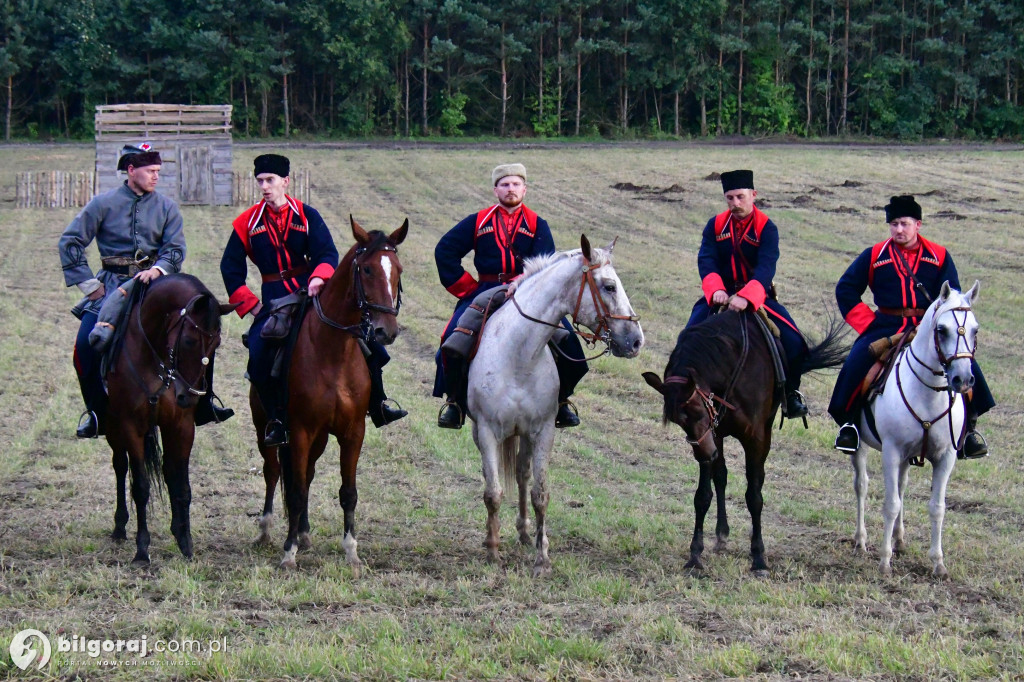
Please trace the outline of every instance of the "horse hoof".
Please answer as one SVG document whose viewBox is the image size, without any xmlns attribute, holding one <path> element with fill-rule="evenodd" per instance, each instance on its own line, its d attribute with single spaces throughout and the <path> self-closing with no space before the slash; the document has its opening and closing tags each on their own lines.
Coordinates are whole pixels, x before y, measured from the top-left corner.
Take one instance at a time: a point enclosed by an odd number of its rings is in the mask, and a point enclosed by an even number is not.
<svg viewBox="0 0 1024 682">
<path fill-rule="evenodd" d="M 285 571 L 293 571 L 297 569 L 297 564 L 296 560 L 292 558 L 288 558 L 281 561 L 279 568 Z"/>
<path fill-rule="evenodd" d="M 312 548 L 312 543 L 310 537 L 308 533 L 301 533 L 298 538 L 298 545 L 299 549 L 304 550 L 308 550 Z"/>
<path fill-rule="evenodd" d="M 110 536 L 111 540 L 117 543 L 123 542 L 127 540 L 127 535 L 125 529 L 115 529 Z"/>
<path fill-rule="evenodd" d="M 264 532 L 259 535 L 253 542 L 253 546 L 259 547 L 268 546 L 272 544 L 271 538 L 269 534 Z"/>
<path fill-rule="evenodd" d="M 705 567 L 702 562 L 698 559 L 692 559 L 684 565 L 684 568 L 692 574 L 701 574 L 705 571 Z"/>
<path fill-rule="evenodd" d="M 141 568 L 145 568 L 151 565 L 150 558 L 146 555 L 141 555 L 137 554 L 133 559 L 131 563 L 133 567 Z"/>
<path fill-rule="evenodd" d="M 933 576 L 938 579 L 943 580 L 950 580 L 950 576 L 944 564 L 938 564 L 933 570 Z"/>
<path fill-rule="evenodd" d="M 883 576 L 888 577 L 892 575 L 892 570 L 891 566 L 887 563 L 882 563 L 880 566 L 880 571 Z"/>
<path fill-rule="evenodd" d="M 726 539 L 722 538 L 723 539 L 717 539 L 713 548 L 713 551 L 717 553 L 726 552 L 728 548 L 728 543 Z"/>
<path fill-rule="evenodd" d="M 488 548 L 487 559 L 489 563 L 497 563 L 501 561 L 500 553 L 497 548 Z"/>
<path fill-rule="evenodd" d="M 350 563 L 350 567 L 352 572 L 353 579 L 359 579 L 362 574 L 362 563 L 357 561 L 358 562 Z"/>
<path fill-rule="evenodd" d="M 751 572 L 754 577 L 760 579 L 765 579 L 769 578 L 770 573 L 767 568 L 752 568 Z"/>
<path fill-rule="evenodd" d="M 533 569 L 532 575 L 534 579 L 541 578 L 545 578 L 550 576 L 552 572 L 552 568 L 550 562 L 536 563 Z"/>
<path fill-rule="evenodd" d="M 533 540 L 529 534 L 524 532 L 520 534 L 519 539 L 521 544 L 528 547 L 533 545 Z"/>
</svg>

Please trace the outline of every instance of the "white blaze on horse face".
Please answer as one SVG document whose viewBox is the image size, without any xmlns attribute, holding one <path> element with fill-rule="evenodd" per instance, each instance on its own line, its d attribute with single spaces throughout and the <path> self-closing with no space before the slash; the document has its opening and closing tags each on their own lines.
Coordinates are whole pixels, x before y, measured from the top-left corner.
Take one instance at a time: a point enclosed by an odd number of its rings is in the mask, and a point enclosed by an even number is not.
<svg viewBox="0 0 1024 682">
<path fill-rule="evenodd" d="M 381 266 L 384 273 L 387 285 L 389 297 L 391 298 L 392 303 L 392 307 L 397 307 L 397 302 L 393 290 L 391 282 L 392 264 L 390 259 L 385 252 L 381 257 Z"/>
</svg>

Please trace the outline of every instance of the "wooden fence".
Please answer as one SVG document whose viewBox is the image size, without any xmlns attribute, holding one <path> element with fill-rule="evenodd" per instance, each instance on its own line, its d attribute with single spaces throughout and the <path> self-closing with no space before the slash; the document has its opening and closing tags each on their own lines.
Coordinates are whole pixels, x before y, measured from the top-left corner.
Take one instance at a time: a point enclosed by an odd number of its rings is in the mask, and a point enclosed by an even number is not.
<svg viewBox="0 0 1024 682">
<path fill-rule="evenodd" d="M 95 174 L 90 172 L 47 171 L 28 171 L 16 173 L 16 207 L 21 208 L 60 208 L 85 206 L 95 193 Z"/>
<path fill-rule="evenodd" d="M 245 173 L 233 173 L 232 194 L 232 203 L 237 206 L 239 205 L 250 206 L 262 200 L 262 194 L 251 172 Z M 287 194 L 304 203 L 310 203 L 311 185 L 311 179 L 309 170 L 291 170 L 290 175 L 291 179 Z"/>
</svg>

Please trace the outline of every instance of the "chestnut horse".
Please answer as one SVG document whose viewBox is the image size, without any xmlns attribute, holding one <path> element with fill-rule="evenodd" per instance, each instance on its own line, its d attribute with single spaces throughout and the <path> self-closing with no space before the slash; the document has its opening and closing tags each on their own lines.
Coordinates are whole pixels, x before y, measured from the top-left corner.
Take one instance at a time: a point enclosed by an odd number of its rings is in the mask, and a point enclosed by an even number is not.
<svg viewBox="0 0 1024 682">
<path fill-rule="evenodd" d="M 238 306 L 221 303 L 196 277 L 182 273 L 159 277 L 147 286 L 136 286 L 138 300 L 129 312 L 122 341 L 106 378 L 110 401 L 106 439 L 113 452 L 112 461 L 118 484 L 113 540 L 127 540 L 126 473 L 131 469 L 131 489 L 137 516 L 136 554 L 132 564 L 148 565 L 150 538 L 147 523 L 147 504 L 152 483 L 165 482 L 171 503 L 171 530 L 184 557 L 191 558 L 193 554 L 190 520 L 191 491 L 188 466 L 195 433 L 194 412 L 198 398 L 206 392 L 206 369 L 221 341 L 221 317 Z M 157 440 L 158 433 L 164 446 L 162 455 Z"/>
<path fill-rule="evenodd" d="M 367 232 L 350 216 L 354 243 L 312 303 L 316 310 L 301 321 L 288 372 L 288 422 L 290 444 L 271 448 L 262 442 L 267 418 L 255 388 L 250 390 L 250 403 L 264 465 L 266 489 L 265 503 L 260 521 L 261 533 L 257 542 L 268 543 L 276 484 L 282 476 L 289 526 L 281 568 L 295 568 L 298 548 L 309 549 L 308 494 L 315 472 L 315 464 L 325 449 L 330 434 L 338 440 L 342 481 L 338 496 L 344 513 L 343 545 L 347 561 L 357 576 L 361 566 L 354 534 L 355 509 L 357 502 L 356 471 L 363 440 L 371 387 L 369 371 L 361 349 L 363 339 L 374 338 L 382 344 L 391 344 L 399 334 L 397 317 L 401 303 L 401 266 L 396 248 L 407 236 L 408 220 L 389 236 L 377 230 Z"/>
<path fill-rule="evenodd" d="M 664 373 L 664 381 L 653 372 L 645 372 L 642 377 L 664 397 L 663 423 L 674 422 L 682 428 L 699 464 L 699 482 L 694 496 L 695 524 L 686 569 L 703 570 L 703 525 L 713 497 L 717 495 L 716 550 L 724 550 L 729 535 L 725 499 L 728 471 L 722 448 L 724 437 L 731 436 L 740 441 L 745 453 L 747 485 L 745 497 L 752 524 L 750 552 L 752 572 L 759 576 L 767 576 L 761 521 L 766 460 L 771 447 L 772 424 L 781 400 L 774 364 L 766 339 L 752 313 L 723 312 L 682 331 Z M 844 321 L 831 315 L 825 340 L 811 349 L 804 363 L 804 372 L 841 365 L 848 351 L 842 342 L 845 335 Z"/>
</svg>

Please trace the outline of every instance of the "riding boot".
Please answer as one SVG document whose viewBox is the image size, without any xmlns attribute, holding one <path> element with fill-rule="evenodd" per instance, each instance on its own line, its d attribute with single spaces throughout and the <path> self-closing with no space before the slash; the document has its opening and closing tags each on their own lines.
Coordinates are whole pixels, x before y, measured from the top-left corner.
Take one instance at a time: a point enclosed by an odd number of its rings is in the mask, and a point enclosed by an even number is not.
<svg viewBox="0 0 1024 682">
<path fill-rule="evenodd" d="M 382 365 L 380 361 L 380 352 L 374 347 L 380 344 L 372 343 L 368 345 L 371 351 L 370 355 L 366 356 L 371 382 L 370 402 L 368 412 L 374 427 L 379 428 L 407 416 L 408 412 L 400 407 L 394 408 L 386 404 L 389 400 L 385 392 L 383 384 Z"/>
<path fill-rule="evenodd" d="M 834 444 L 835 449 L 851 454 L 855 453 L 860 448 L 860 438 L 858 429 L 853 423 L 847 422 L 841 426 Z"/>
<path fill-rule="evenodd" d="M 445 366 L 444 375 L 447 399 L 438 416 L 437 424 L 440 428 L 453 429 L 460 429 L 465 421 L 467 397 L 467 372 L 465 360 L 460 356 L 445 352 Z"/>
<path fill-rule="evenodd" d="M 789 419 L 796 419 L 805 417 L 808 413 L 808 409 L 799 390 L 803 370 L 804 350 L 802 347 L 800 353 L 787 354 L 786 363 L 787 363 L 785 389 L 786 398 L 784 408 L 784 416 Z"/>
<path fill-rule="evenodd" d="M 99 371 L 99 354 L 86 343 L 84 347 L 76 343 L 75 354 L 75 368 L 86 409 L 79 420 L 79 424 L 76 430 L 76 438 L 94 438 L 105 434 L 105 426 L 108 403 L 108 398 Z"/>
<path fill-rule="evenodd" d="M 226 421 L 234 415 L 234 410 L 224 407 L 223 403 L 215 393 L 213 388 L 214 366 L 215 356 L 211 356 L 206 369 L 206 393 L 199 398 L 194 415 L 195 426 L 201 426 L 212 422 L 219 423 Z M 221 405 L 214 405 L 214 399 Z"/>
<path fill-rule="evenodd" d="M 976 430 L 978 415 L 972 410 L 970 405 L 968 405 L 966 415 L 966 423 L 967 431 L 962 448 L 958 452 L 958 458 L 963 459 L 972 459 L 984 457 L 989 454 L 986 441 L 982 435 Z"/>
<path fill-rule="evenodd" d="M 587 372 L 589 368 L 584 358 L 583 350 L 577 337 L 573 334 L 569 334 L 558 343 L 554 354 L 559 381 L 558 406 L 555 421 L 556 428 L 571 428 L 580 425 L 580 420 L 575 406 L 569 399 L 573 394 L 578 383 Z"/>
<path fill-rule="evenodd" d="M 289 436 L 285 424 L 286 418 L 282 398 L 282 390 L 278 381 L 272 379 L 264 383 L 256 384 L 257 392 L 268 420 L 266 424 L 264 436 L 264 445 L 270 447 L 284 445 L 289 442 Z"/>
</svg>

